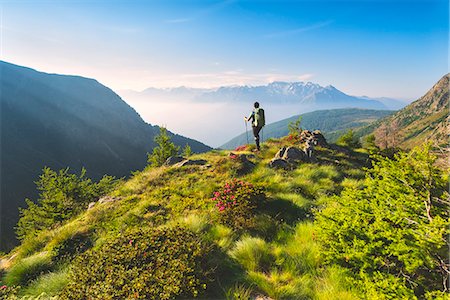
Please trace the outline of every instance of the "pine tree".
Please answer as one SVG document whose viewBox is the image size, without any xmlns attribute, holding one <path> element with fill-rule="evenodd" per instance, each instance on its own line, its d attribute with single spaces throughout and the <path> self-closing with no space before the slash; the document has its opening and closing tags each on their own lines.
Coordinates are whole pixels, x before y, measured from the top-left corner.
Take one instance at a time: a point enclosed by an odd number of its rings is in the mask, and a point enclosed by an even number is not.
<svg viewBox="0 0 450 300">
<path fill-rule="evenodd" d="M 177 155 L 181 147 L 175 145 L 171 140 L 170 136 L 169 136 L 165 127 L 160 127 L 160 131 L 159 135 L 155 136 L 154 141 L 159 145 L 154 148 L 152 154 L 148 154 L 148 162 L 153 166 L 160 166 L 164 164 L 164 163 L 169 157 Z"/>
<path fill-rule="evenodd" d="M 361 145 L 358 139 L 355 135 L 352 129 L 351 129 L 337 139 L 337 144 L 346 147 L 353 148 L 357 148 L 361 147 Z"/>
<path fill-rule="evenodd" d="M 190 145 L 188 144 L 186 144 L 183 150 L 183 151 L 182 155 L 187 158 L 188 157 L 192 155 L 192 151 Z"/>
</svg>

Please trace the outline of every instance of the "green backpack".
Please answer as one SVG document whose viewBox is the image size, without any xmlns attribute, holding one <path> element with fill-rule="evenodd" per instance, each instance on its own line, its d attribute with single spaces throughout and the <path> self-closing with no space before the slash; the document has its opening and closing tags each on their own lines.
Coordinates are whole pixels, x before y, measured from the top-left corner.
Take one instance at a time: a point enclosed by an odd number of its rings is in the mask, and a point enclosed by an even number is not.
<svg viewBox="0 0 450 300">
<path fill-rule="evenodd" d="M 261 127 L 265 126 L 265 119 L 264 110 L 261 108 L 256 108 L 254 112 L 254 126 L 257 127 Z"/>
</svg>

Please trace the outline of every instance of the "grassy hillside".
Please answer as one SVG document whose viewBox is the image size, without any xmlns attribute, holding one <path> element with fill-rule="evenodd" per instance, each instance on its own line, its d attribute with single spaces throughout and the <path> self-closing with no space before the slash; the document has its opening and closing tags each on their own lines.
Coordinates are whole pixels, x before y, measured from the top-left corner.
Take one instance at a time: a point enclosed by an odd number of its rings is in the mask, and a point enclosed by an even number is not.
<svg viewBox="0 0 450 300">
<path fill-rule="evenodd" d="M 399 147 L 405 149 L 410 149 L 421 144 L 425 141 L 430 141 L 436 146 L 448 149 L 449 144 L 448 135 L 448 125 L 450 120 L 449 113 L 449 82 L 450 74 L 444 76 L 423 96 L 397 112 L 376 122 L 361 130 L 358 134 L 360 136 L 371 134 L 375 134 L 377 144 L 382 147 Z"/>
<path fill-rule="evenodd" d="M 351 257 L 351 252 L 342 252 L 347 261 L 341 258 L 329 261 L 323 249 L 339 249 L 324 242 L 326 226 L 338 220 L 350 220 L 357 229 L 360 215 L 336 214 L 333 218 L 323 213 L 324 223 L 317 222 L 316 216 L 324 208 L 339 208 L 333 196 L 351 190 L 353 195 L 362 192 L 365 185 L 363 168 L 370 165 L 369 158 L 362 150 L 354 151 L 337 148 L 318 148 L 313 161 L 295 163 L 288 170 L 268 168 L 268 164 L 280 147 L 293 144 L 285 138 L 264 142 L 261 153 L 217 151 L 195 155 L 190 160 L 206 160 L 200 165 L 150 167 L 135 173 L 130 180 L 119 183 L 104 203 L 97 202 L 66 222 L 27 238 L 1 261 L 3 295 L 54 297 L 54 299 L 81 299 L 88 296 L 94 299 L 163 299 L 200 297 L 210 299 L 254 299 L 258 296 L 267 296 L 273 299 L 352 299 L 371 298 L 384 299 L 382 282 L 389 285 L 391 281 L 379 281 L 377 277 L 356 280 L 354 275 L 359 273 L 351 269 L 353 260 L 364 256 Z M 405 279 L 394 277 L 397 290 L 385 292 L 399 296 L 412 295 Z M 338 237 L 351 225 L 332 226 L 342 232 L 331 235 Z M 415 272 L 414 266 L 409 266 L 406 275 Z M 246 154 L 251 163 L 242 158 L 240 154 Z M 356 236 L 354 240 L 356 250 L 359 246 Z M 233 206 L 237 199 L 241 204 Z"/>
<path fill-rule="evenodd" d="M 347 130 L 361 127 L 371 123 L 381 118 L 389 115 L 393 113 L 392 111 L 362 109 L 353 108 L 349 109 L 344 109 L 322 110 L 306 113 L 301 115 L 302 119 L 301 127 L 310 130 L 321 130 L 330 142 L 334 142 L 342 134 Z M 297 120 L 299 115 L 297 115 L 292 117 L 266 125 L 263 130 L 264 139 L 275 138 L 279 138 L 285 136 L 289 133 L 288 124 Z M 247 143 L 247 137 L 245 133 L 243 133 L 221 146 L 222 149 L 234 149 L 239 146 Z M 251 131 L 248 134 L 250 140 L 254 139 L 253 138 Z"/>
</svg>

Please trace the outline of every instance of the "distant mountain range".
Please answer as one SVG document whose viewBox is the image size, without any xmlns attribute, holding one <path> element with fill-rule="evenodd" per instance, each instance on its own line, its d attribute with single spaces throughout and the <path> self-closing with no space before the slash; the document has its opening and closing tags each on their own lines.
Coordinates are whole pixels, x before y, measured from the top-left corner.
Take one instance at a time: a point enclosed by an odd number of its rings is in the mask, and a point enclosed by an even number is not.
<svg viewBox="0 0 450 300">
<path fill-rule="evenodd" d="M 371 123 L 379 119 L 392 114 L 392 111 L 382 110 L 354 109 L 335 109 L 333 110 L 324 110 L 307 113 L 301 115 L 302 119 L 300 126 L 305 129 L 312 130 L 321 130 L 329 142 L 334 142 L 344 131 L 361 127 Z M 298 115 L 276 122 L 269 124 L 264 127 L 263 134 L 263 139 L 273 138 L 277 138 L 285 136 L 289 134 L 288 124 L 297 120 L 299 115 Z M 239 146 L 247 143 L 247 136 L 245 132 L 219 147 L 223 149 L 233 149 Z M 253 142 L 253 135 L 249 130 L 248 135 L 250 142 Z"/>
<path fill-rule="evenodd" d="M 146 124 L 136 112 L 115 93 L 95 80 L 81 77 L 50 74 L 0 61 L 0 84 L 1 154 L 0 249 L 10 248 L 15 242 L 12 230 L 18 219 L 18 207 L 23 206 L 25 197 L 36 199 L 37 193 L 34 183 L 45 165 L 55 169 L 70 168 L 72 172 L 79 172 L 82 167 L 86 167 L 89 177 L 98 178 L 105 174 L 114 175 L 120 177 L 129 175 L 131 171 L 143 168 L 146 164 L 147 154 L 155 145 L 153 138 L 159 131 L 159 127 Z M 171 133 L 173 141 L 180 146 L 189 144 L 194 152 L 208 151 L 210 147 L 191 139 Z"/>
<path fill-rule="evenodd" d="M 266 104 L 270 103 L 281 104 L 297 104 L 304 110 L 310 111 L 319 109 L 346 108 L 390 109 L 398 109 L 407 104 L 395 99 L 385 98 L 374 99 L 365 96 L 359 97 L 347 95 L 331 85 L 324 87 L 312 82 L 274 82 L 269 84 L 260 86 L 232 86 L 220 87 L 216 89 L 200 89 L 184 87 L 161 89 L 153 88 L 149 88 L 141 92 L 129 91 L 121 91 L 121 95 L 128 99 L 179 101 L 220 102 L 251 102 L 258 100 Z"/>
<path fill-rule="evenodd" d="M 379 137 L 377 141 L 382 147 L 385 141 L 381 141 L 383 135 L 382 130 L 386 133 L 389 140 L 387 144 L 393 143 L 397 146 L 406 149 L 419 145 L 426 141 L 431 141 L 435 146 L 439 146 L 443 148 L 449 148 L 449 133 L 448 128 L 450 120 L 449 111 L 449 85 L 450 73 L 440 79 L 425 95 L 392 115 L 382 119 L 357 132 L 360 136 L 372 133 Z"/>
</svg>

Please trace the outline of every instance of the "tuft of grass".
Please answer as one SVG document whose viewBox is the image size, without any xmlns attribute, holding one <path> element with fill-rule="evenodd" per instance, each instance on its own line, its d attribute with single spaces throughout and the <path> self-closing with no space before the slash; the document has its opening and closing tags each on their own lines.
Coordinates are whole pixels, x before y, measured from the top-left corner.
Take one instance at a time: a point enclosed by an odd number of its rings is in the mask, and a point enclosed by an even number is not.
<svg viewBox="0 0 450 300">
<path fill-rule="evenodd" d="M 234 234 L 232 229 L 226 226 L 221 224 L 218 224 L 211 227 L 208 233 L 209 238 L 215 242 L 219 247 L 225 250 L 229 249 L 231 246 L 234 240 Z"/>
<path fill-rule="evenodd" d="M 38 297 L 44 295 L 47 297 L 57 296 L 61 290 L 65 287 L 68 282 L 68 275 L 69 271 L 67 267 L 58 271 L 45 274 L 39 277 L 28 286 L 21 294 L 25 296 L 32 297 Z M 41 299 L 47 299 L 46 297 Z"/>
<path fill-rule="evenodd" d="M 244 236 L 243 238 L 236 242 L 234 248 L 229 251 L 229 255 L 243 266 L 246 270 L 251 271 L 266 270 L 269 268 L 272 258 L 270 251 L 270 247 L 263 239 L 255 237 Z"/>
<path fill-rule="evenodd" d="M 249 278 L 256 286 L 273 299 L 312 299 L 315 292 L 311 289 L 312 281 L 308 275 L 301 276 L 295 275 L 291 272 L 281 271 L 274 269 L 270 273 L 254 272 L 249 272 Z"/>
<path fill-rule="evenodd" d="M 186 226 L 187 228 L 196 233 L 198 233 L 202 232 L 206 229 L 208 225 L 208 221 L 205 215 L 193 214 L 191 214 L 187 216 L 183 218 L 182 217 L 181 224 L 182 224 Z"/>
<path fill-rule="evenodd" d="M 50 256 L 48 252 L 41 252 L 28 257 L 21 260 L 7 271 L 7 272 L 3 279 L 6 285 L 11 286 L 17 285 L 24 286 L 41 275 L 51 270 L 53 266 Z"/>
<path fill-rule="evenodd" d="M 331 266 L 326 269 L 323 273 L 321 277 L 316 279 L 315 291 L 316 299 L 319 300 L 339 299 L 348 300 L 355 300 L 360 299 L 357 291 L 350 288 L 352 285 L 350 281 L 346 270 L 336 266 Z"/>
<path fill-rule="evenodd" d="M 231 288 L 227 290 L 226 295 L 225 295 L 227 300 L 248 300 L 252 299 L 252 294 L 253 290 L 251 288 L 241 284 L 237 284 Z"/>
<path fill-rule="evenodd" d="M 293 235 L 286 245 L 285 245 L 283 254 L 285 257 L 285 268 L 299 274 L 304 273 L 315 274 L 318 270 L 321 264 L 320 248 L 315 239 L 314 225 L 310 222 L 303 222 L 297 224 Z"/>
</svg>

